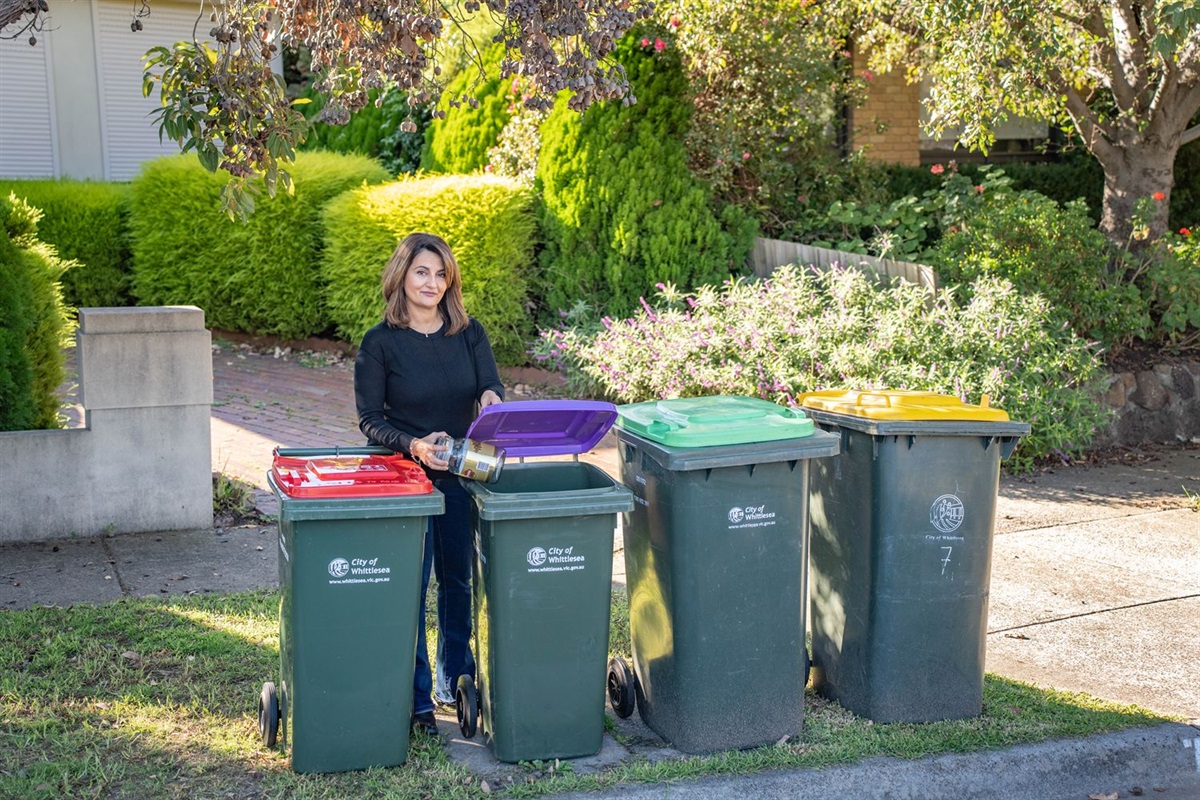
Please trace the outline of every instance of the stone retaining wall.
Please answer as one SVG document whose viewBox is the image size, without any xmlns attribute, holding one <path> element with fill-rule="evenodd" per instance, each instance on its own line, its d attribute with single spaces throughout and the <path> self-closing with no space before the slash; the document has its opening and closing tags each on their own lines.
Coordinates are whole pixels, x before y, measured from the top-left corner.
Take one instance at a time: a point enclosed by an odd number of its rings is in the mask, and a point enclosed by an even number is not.
<svg viewBox="0 0 1200 800">
<path fill-rule="evenodd" d="M 1104 402 L 1116 413 L 1111 425 L 1097 437 L 1096 445 L 1132 445 L 1163 442 L 1200 441 L 1200 361 L 1186 361 L 1172 364 L 1162 364 L 1145 371 L 1113 373 L 1109 378 L 1103 397 Z"/>
</svg>

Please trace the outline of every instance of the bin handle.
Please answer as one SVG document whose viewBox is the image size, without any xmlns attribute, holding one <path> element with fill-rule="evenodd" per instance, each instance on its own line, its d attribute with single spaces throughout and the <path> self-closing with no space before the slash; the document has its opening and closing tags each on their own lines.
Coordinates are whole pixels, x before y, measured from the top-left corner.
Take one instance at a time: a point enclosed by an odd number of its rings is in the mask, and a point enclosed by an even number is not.
<svg viewBox="0 0 1200 800">
<path fill-rule="evenodd" d="M 305 457 L 316 457 L 364 455 L 395 455 L 394 451 L 383 447 L 373 446 L 340 446 L 317 448 L 283 448 L 276 446 L 272 452 L 273 456 L 304 458 Z"/>
</svg>

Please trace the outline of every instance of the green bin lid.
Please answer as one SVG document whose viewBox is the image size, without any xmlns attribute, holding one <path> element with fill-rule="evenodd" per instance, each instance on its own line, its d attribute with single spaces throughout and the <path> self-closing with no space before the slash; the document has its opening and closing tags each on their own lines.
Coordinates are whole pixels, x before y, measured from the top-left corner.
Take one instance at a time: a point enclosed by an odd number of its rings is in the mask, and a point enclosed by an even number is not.
<svg viewBox="0 0 1200 800">
<path fill-rule="evenodd" d="M 767 442 L 811 436 L 815 425 L 801 409 L 785 407 L 759 398 L 720 395 L 704 397 L 671 399 L 617 406 L 617 426 L 649 440 L 673 447 L 704 447 Z"/>
</svg>

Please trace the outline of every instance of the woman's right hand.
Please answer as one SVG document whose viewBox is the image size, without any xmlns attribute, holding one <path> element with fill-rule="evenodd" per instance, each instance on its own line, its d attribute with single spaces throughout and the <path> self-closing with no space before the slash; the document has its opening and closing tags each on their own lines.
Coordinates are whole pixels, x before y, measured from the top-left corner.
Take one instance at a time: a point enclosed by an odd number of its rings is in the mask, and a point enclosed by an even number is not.
<svg viewBox="0 0 1200 800">
<path fill-rule="evenodd" d="M 448 451 L 438 446 L 436 441 L 441 437 L 447 436 L 446 432 L 437 431 L 419 439 L 413 439 L 410 445 L 410 453 L 416 461 L 434 470 L 444 471 L 448 469 Z"/>
</svg>

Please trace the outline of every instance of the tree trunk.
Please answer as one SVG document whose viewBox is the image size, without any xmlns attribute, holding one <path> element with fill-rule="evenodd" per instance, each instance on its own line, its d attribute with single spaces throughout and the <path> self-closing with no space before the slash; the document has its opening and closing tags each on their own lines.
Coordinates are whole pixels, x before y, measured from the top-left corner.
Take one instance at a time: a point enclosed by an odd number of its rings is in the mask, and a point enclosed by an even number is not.
<svg viewBox="0 0 1200 800">
<path fill-rule="evenodd" d="M 1113 148 L 1106 154 L 1094 151 L 1104 170 L 1105 178 L 1102 213 L 1099 228 L 1114 245 L 1140 251 L 1142 243 L 1154 240 L 1167 231 L 1169 203 L 1173 182 L 1174 161 L 1178 150 L 1178 144 L 1170 145 L 1155 140 L 1143 140 L 1132 146 Z M 1145 197 L 1151 211 L 1148 216 L 1135 220 L 1137 202 Z M 1135 231 L 1135 224 L 1146 225 L 1146 231 Z"/>
</svg>

